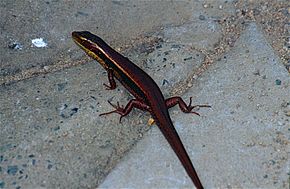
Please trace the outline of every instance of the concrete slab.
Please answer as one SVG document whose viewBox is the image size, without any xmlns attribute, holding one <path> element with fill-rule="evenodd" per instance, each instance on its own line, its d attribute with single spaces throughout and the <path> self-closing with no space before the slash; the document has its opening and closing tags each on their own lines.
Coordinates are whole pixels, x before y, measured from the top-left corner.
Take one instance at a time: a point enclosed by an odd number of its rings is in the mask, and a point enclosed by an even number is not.
<svg viewBox="0 0 290 189">
<path fill-rule="evenodd" d="M 1 107 L 0 111 L 1 119 L 1 152 L 3 160 L 1 166 L 5 187 L 17 186 L 28 187 L 45 187 L 52 188 L 59 187 L 64 188 L 69 187 L 92 187 L 98 185 L 109 171 L 116 165 L 118 161 L 142 136 L 149 127 L 143 124 L 146 120 L 146 116 L 141 117 L 133 113 L 120 124 L 117 116 L 111 116 L 99 119 L 98 114 L 113 109 L 108 105 L 107 100 L 118 101 L 122 104 L 127 104 L 129 95 L 120 84 L 117 90 L 109 93 L 101 83 L 107 83 L 107 73 L 94 61 L 85 65 L 38 77 L 6 85 L 2 85 L 0 89 L 1 97 Z M 133 48 L 125 54 L 152 76 L 167 96 L 170 89 L 178 83 L 187 79 L 190 74 L 202 64 L 204 57 L 202 53 L 190 48 L 192 44 L 177 40 L 175 43 L 170 36 L 166 36 L 167 42 L 157 41 L 151 44 L 149 54 L 148 50 L 140 52 L 141 47 L 147 43 L 142 43 L 139 48 Z M 210 45 L 210 42 L 201 37 L 200 39 Z M 11 166 L 16 173 L 10 175 Z M 168 26 L 164 31 L 172 29 Z M 138 111 L 140 115 L 145 114 Z"/>
<path fill-rule="evenodd" d="M 195 97 L 195 103 L 210 103 L 214 107 L 210 110 L 199 110 L 203 117 L 195 117 L 191 115 L 186 115 L 174 108 L 175 113 L 172 117 L 175 126 L 181 137 L 203 183 L 206 188 L 289 188 L 289 183 L 290 123 L 286 113 L 290 109 L 289 98 L 290 84 L 289 75 L 280 60 L 275 54 L 272 49 L 255 23 L 250 23 L 237 42 L 235 47 L 225 55 L 223 59 L 214 65 L 201 77 L 197 79 L 194 85 L 183 97 L 187 99 L 191 96 Z M 137 145 L 109 175 L 99 188 L 191 188 L 192 184 L 175 155 L 158 129 L 154 126 Z"/>
<path fill-rule="evenodd" d="M 95 188 L 120 160 L 143 136 L 149 128 L 145 123 L 149 117 L 147 113 L 134 111 L 119 124 L 117 116 L 98 117 L 98 113 L 111 110 L 106 100 L 119 101 L 124 105 L 131 96 L 119 85 L 118 90 L 108 93 L 101 84 L 107 82 L 107 76 L 96 62 L 92 63 L 86 58 L 81 58 L 85 54 L 71 41 L 70 34 L 73 30 L 89 30 L 101 36 L 112 46 L 127 56 L 151 75 L 159 85 L 166 96 L 170 93 L 180 94 L 193 84 L 189 82 L 200 73 L 207 70 L 207 62 L 221 61 L 220 66 L 228 61 L 223 53 L 231 48 L 249 21 L 254 19 L 264 31 L 265 36 L 282 59 L 287 61 L 287 57 L 283 56 L 287 45 L 286 31 L 288 14 L 287 1 L 267 1 L 259 0 L 251 2 L 226 0 L 210 1 L 176 1 L 171 2 L 115 1 L 94 2 L 90 1 L 16 1 L 2 0 L 0 6 L 0 95 L 0 188 Z M 211 130 L 207 132 L 187 131 L 181 134 L 186 146 L 194 144 L 190 152 L 193 161 L 197 168 L 208 168 L 200 157 L 216 155 L 215 163 L 224 163 L 220 151 L 228 153 L 228 146 L 222 150 L 218 149 L 209 152 L 205 150 L 216 147 L 207 141 L 203 142 L 208 146 L 200 147 L 200 135 L 211 136 Z M 224 107 L 220 105 L 220 110 L 200 110 L 204 117 L 198 118 L 182 114 L 175 107 L 172 117 L 179 132 L 184 131 L 182 125 L 199 125 L 217 132 L 219 136 L 226 136 L 225 131 L 231 131 L 230 128 L 216 131 L 218 127 L 207 122 L 211 116 L 215 117 Z M 273 158 L 262 165 L 270 169 L 270 174 L 263 175 L 267 182 L 272 182 L 274 177 L 278 174 L 288 157 L 274 153 Z M 155 172 L 147 174 L 152 177 L 146 182 L 160 186 L 175 186 L 178 181 L 176 175 L 162 176 L 164 171 L 169 172 L 164 168 L 162 159 L 157 162 L 163 181 L 154 180 Z M 289 137 L 285 139 L 284 122 L 279 120 L 277 125 L 282 126 L 276 133 L 273 144 L 266 139 L 267 144 L 265 150 L 271 147 L 277 151 L 289 144 Z M 172 153 L 156 127 L 150 133 L 157 137 L 148 139 L 164 146 L 161 151 L 158 147 L 156 153 Z M 182 174 L 183 170 L 173 154 L 166 165 L 176 173 Z M 31 39 L 43 37 L 48 44 L 46 48 L 38 48 L 31 45 Z M 248 147 L 265 146 L 260 140 L 262 136 L 257 134 Z M 271 49 L 254 43 L 251 52 L 255 52 L 257 47 L 262 48 L 259 52 L 264 51 L 276 57 Z M 199 83 L 203 84 L 205 79 L 213 81 L 216 78 L 208 78 L 195 82 L 194 90 L 203 88 Z M 276 87 L 285 85 L 283 77 L 275 80 Z M 156 165 L 154 161 L 139 167 L 151 169 Z M 196 96 L 200 103 L 211 102 L 218 98 L 202 99 Z M 249 99 L 256 95 L 257 86 L 252 84 L 254 95 L 249 94 Z M 210 169 L 200 173 L 203 180 L 205 172 L 215 176 Z M 181 178 L 184 185 L 189 181 L 184 173 Z M 236 49 L 236 54 L 251 54 L 240 49 Z M 186 135 L 197 132 L 191 142 Z M 217 71 L 227 77 L 232 68 L 224 72 Z M 255 76 L 261 75 L 262 69 L 253 71 Z M 217 89 L 207 90 L 203 93 L 220 91 Z M 223 119 L 233 118 L 228 115 L 218 118 Z M 273 177 L 271 170 L 279 170 Z M 287 109 L 288 100 L 281 108 Z M 225 97 L 220 97 L 219 102 L 225 101 Z M 221 183 L 215 181 L 208 186 Z M 254 54 L 263 57 L 267 56 L 262 54 Z M 251 30 L 255 32 L 261 34 L 259 30 Z M 281 147 L 275 144 L 281 142 Z M 199 152 L 201 156 L 194 156 Z M 133 182 L 126 183 L 133 186 Z M 177 162 L 176 166 L 170 163 Z M 223 138 L 223 144 L 227 144 Z M 218 107 L 216 102 L 214 108 Z"/>
<path fill-rule="evenodd" d="M 147 119 L 143 112 L 133 113 L 119 125 L 117 115 L 99 119 L 98 114 L 111 109 L 106 100 L 118 101 L 122 104 L 126 104 L 129 96 L 122 86 L 118 86 L 117 90 L 108 94 L 102 84 L 107 82 L 107 76 L 103 69 L 93 61 L 82 66 L 69 69 L 58 72 L 29 79 L 7 85 L 2 85 L 0 89 L 1 97 L 0 102 L 2 106 L 0 110 L 1 131 L 1 183 L 6 187 L 25 187 L 30 188 L 41 187 L 54 188 L 58 187 L 63 188 L 70 187 L 74 188 L 83 187 L 90 188 L 98 185 L 110 170 L 116 165 L 118 161 L 142 136 L 149 127 L 143 124 Z M 204 58 L 202 53 L 190 48 L 192 44 L 181 40 L 174 41 L 171 36 L 162 37 L 171 42 L 164 43 L 162 40 L 152 43 L 149 51 L 146 42 L 124 53 L 140 66 L 156 80 L 164 92 L 164 94 L 168 94 L 170 89 L 178 83 L 187 79 L 190 74 L 201 65 Z M 198 39 L 212 45 L 211 40 L 207 41 L 205 35 Z M 198 26 L 204 26 L 208 23 L 200 20 Z M 162 31 L 173 30 L 172 27 L 168 26 Z M 195 24 L 189 23 L 186 27 L 192 28 Z M 213 36 L 219 37 L 221 33 L 217 32 Z M 85 54 L 78 48 L 79 53 Z M 15 68 L 18 66 L 9 65 Z M 194 42 L 198 42 L 196 37 Z"/>
<path fill-rule="evenodd" d="M 6 188 L 20 187 L 25 188 L 90 188 L 96 186 L 107 173 L 116 163 L 120 156 L 130 149 L 147 127 L 133 120 L 126 119 L 120 124 L 117 116 L 108 117 L 99 117 L 100 113 L 111 109 L 106 100 L 99 100 L 112 98 L 123 99 L 127 96 L 122 87 L 118 87 L 118 92 L 108 95 L 102 83 L 107 83 L 107 73 L 95 71 L 103 69 L 94 62 L 88 64 L 52 74 L 27 80 L 0 88 L 0 117 L 1 123 L 0 144 L 0 180 Z M 129 126 L 136 125 L 136 127 Z"/>
<path fill-rule="evenodd" d="M 12 80 L 20 80 L 32 77 L 39 74 L 48 73 L 74 66 L 75 60 L 80 58 L 83 54 L 71 39 L 71 32 L 75 30 L 87 30 L 97 34 L 103 38 L 115 48 L 126 48 L 126 46 L 134 44 L 134 41 L 139 39 L 149 33 L 154 33 L 164 27 L 179 26 L 189 21 L 196 24 L 194 28 L 186 28 L 198 33 L 195 35 L 187 31 L 187 35 L 182 34 L 185 37 L 189 35 L 195 39 L 195 44 L 204 44 L 199 42 L 201 37 L 207 37 L 208 31 L 213 29 L 211 23 L 209 28 L 206 23 L 218 19 L 235 12 L 233 1 L 227 1 L 221 0 L 208 4 L 196 1 L 160 2 L 130 1 L 125 2 L 113 1 L 104 1 L 100 2 L 86 1 L 79 2 L 75 1 L 48 1 L 39 3 L 35 2 L 13 2 L 8 0 L 4 0 L 0 2 L 0 22 L 1 29 L 0 42 L 1 65 L 0 74 L 0 84 L 4 83 L 8 83 Z M 32 44 L 32 40 L 41 37 L 48 46 L 39 48 Z M 210 35 L 214 41 L 219 40 L 214 35 Z M 201 34 L 200 26 L 207 32 Z M 202 45 L 205 49 L 213 47 Z M 223 9 L 218 8 L 222 5 Z"/>
<path fill-rule="evenodd" d="M 91 31 L 101 36 L 114 47 L 130 43 L 132 39 L 137 38 L 138 36 L 162 25 L 171 24 L 180 24 L 182 20 L 186 20 L 191 16 L 192 6 L 188 6 L 188 2 L 178 2 L 172 3 L 164 2 L 153 3 L 142 1 L 133 2 L 129 1 L 125 2 L 113 1 L 54 1 L 32 2 L 25 1 L 20 3 L 7 0 L 0 1 L 0 17 L 2 18 L 0 22 L 1 27 L 0 44 L 1 63 L 0 78 L 16 74 L 28 69 L 41 69 L 45 66 L 56 64 L 62 65 L 66 61 L 70 61 L 83 55 L 75 45 L 71 39 L 71 32 L 75 30 L 86 30 Z M 38 48 L 31 44 L 31 40 L 36 38 L 43 38 L 48 47 Z M 16 48 L 17 43 L 21 48 Z"/>
</svg>

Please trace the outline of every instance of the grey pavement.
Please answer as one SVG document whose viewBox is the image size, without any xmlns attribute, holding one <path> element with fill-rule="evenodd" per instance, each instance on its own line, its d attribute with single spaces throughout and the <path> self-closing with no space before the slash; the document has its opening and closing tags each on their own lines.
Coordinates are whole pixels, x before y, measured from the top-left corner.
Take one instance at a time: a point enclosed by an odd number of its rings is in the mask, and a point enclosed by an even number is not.
<svg viewBox="0 0 290 189">
<path fill-rule="evenodd" d="M 192 95 L 195 104 L 212 104 L 212 109 L 204 108 L 197 110 L 202 116 L 183 114 L 177 106 L 169 110 L 175 126 L 205 187 L 212 188 L 289 188 L 290 172 L 289 158 L 290 148 L 290 115 L 289 62 L 286 55 L 287 43 L 282 25 L 289 12 L 285 1 L 175 1 L 167 2 L 129 1 L 50 1 L 41 2 L 15 1 L 5 0 L 0 2 L 0 64 L 0 188 L 180 188 L 192 188 L 192 184 L 178 160 L 156 125 L 149 126 L 147 122 L 150 117 L 149 113 L 135 110 L 119 123 L 119 115 L 98 116 L 101 113 L 113 110 L 106 100 L 125 104 L 133 97 L 118 83 L 117 90 L 107 91 L 102 84 L 108 82 L 107 74 L 97 62 L 87 57 L 73 42 L 70 35 L 73 30 L 88 30 L 99 35 L 111 45 L 147 72 L 157 83 L 166 97 L 179 94 L 187 102 Z M 39 48 L 32 44 L 31 39 L 43 38 L 47 46 Z"/>
<path fill-rule="evenodd" d="M 184 100 L 194 95 L 196 104 L 208 103 L 213 105 L 211 110 L 200 109 L 201 117 L 186 115 L 175 108 L 176 113 L 172 117 L 176 128 L 183 140 L 205 188 L 288 188 L 288 183 L 290 166 L 289 157 L 290 148 L 289 143 L 289 135 L 290 121 L 284 112 L 289 111 L 289 98 L 290 84 L 289 75 L 255 23 L 250 23 L 232 50 L 225 54 L 224 59 L 218 62 L 207 70 L 183 96 Z M 175 155 L 158 129 L 154 127 L 146 135 L 108 176 L 99 188 L 190 188 L 192 184 Z M 282 80 L 281 86 L 276 84 L 276 80 Z"/>
</svg>

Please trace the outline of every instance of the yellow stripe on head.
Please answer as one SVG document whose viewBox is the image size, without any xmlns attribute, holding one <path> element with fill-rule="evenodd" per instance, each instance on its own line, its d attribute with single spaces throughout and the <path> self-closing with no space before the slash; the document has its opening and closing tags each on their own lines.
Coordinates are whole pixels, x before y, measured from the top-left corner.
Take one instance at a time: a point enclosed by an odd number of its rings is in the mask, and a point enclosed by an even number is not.
<svg viewBox="0 0 290 189">
<path fill-rule="evenodd" d="M 81 47 L 89 56 L 96 60 L 106 69 L 108 68 L 108 66 L 104 60 L 96 53 L 92 50 L 90 50 L 94 48 L 87 48 L 89 47 L 85 46 L 85 43 L 89 44 L 90 46 L 95 48 L 97 50 L 99 49 L 98 45 L 90 40 L 81 36 L 82 35 L 73 35 L 73 39 L 77 45 Z"/>
</svg>

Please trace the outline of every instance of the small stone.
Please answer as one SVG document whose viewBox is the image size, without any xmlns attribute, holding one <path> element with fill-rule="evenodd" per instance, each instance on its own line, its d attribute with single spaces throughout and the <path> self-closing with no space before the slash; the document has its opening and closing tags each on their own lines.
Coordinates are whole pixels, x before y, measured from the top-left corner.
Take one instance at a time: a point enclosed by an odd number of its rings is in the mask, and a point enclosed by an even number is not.
<svg viewBox="0 0 290 189">
<path fill-rule="evenodd" d="M 289 104 L 290 106 L 290 102 L 283 101 L 285 102 L 281 103 L 281 107 L 284 108 L 286 108 Z"/>
<path fill-rule="evenodd" d="M 32 154 L 31 154 L 27 157 L 32 158 L 36 156 Z"/>
<path fill-rule="evenodd" d="M 192 59 L 191 55 L 190 57 L 184 58 L 184 61 L 191 60 Z"/>
<path fill-rule="evenodd" d="M 18 42 L 12 42 L 14 43 L 10 43 L 8 46 L 8 48 L 16 50 L 22 50 L 23 46 L 23 45 Z"/>
<path fill-rule="evenodd" d="M 165 85 L 169 85 L 169 81 L 165 79 L 164 79 L 162 83 L 163 87 Z"/>
<path fill-rule="evenodd" d="M 49 69 L 49 66 L 45 66 L 42 68 L 46 71 L 50 70 Z"/>
<path fill-rule="evenodd" d="M 281 85 L 282 81 L 278 79 L 275 80 L 276 85 Z"/>
<path fill-rule="evenodd" d="M 4 188 L 5 186 L 5 182 L 4 181 L 0 181 L 0 188 Z"/>
<path fill-rule="evenodd" d="M 204 15 L 200 15 L 199 18 L 201 20 L 205 20 L 205 16 Z"/>
<path fill-rule="evenodd" d="M 260 71 L 259 70 L 255 70 L 253 74 L 256 75 L 260 75 Z"/>
<path fill-rule="evenodd" d="M 18 170 L 18 166 L 14 165 L 16 166 L 8 166 L 7 173 L 10 175 L 15 175 L 16 174 Z"/>
<path fill-rule="evenodd" d="M 195 75 L 191 78 L 194 80 L 198 78 L 198 77 L 199 76 Z"/>
<path fill-rule="evenodd" d="M 142 138 L 143 136 L 142 132 L 141 134 L 140 132 L 138 135 L 139 138 Z"/>
<path fill-rule="evenodd" d="M 192 87 L 194 85 L 192 83 L 188 83 L 187 86 L 188 87 Z"/>
<path fill-rule="evenodd" d="M 47 168 L 50 169 L 52 168 L 52 165 L 50 163 Z"/>
<path fill-rule="evenodd" d="M 160 44 L 156 46 L 156 49 L 162 48 L 162 45 Z"/>
<path fill-rule="evenodd" d="M 57 126 L 53 128 L 54 131 L 58 131 L 60 128 L 60 126 Z"/>
</svg>

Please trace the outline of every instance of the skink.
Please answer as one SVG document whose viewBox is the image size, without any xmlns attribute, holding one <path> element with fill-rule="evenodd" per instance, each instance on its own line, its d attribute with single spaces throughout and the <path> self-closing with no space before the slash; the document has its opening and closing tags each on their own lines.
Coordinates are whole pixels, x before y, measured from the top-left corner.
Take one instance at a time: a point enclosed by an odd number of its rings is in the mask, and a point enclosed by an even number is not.
<svg viewBox="0 0 290 189">
<path fill-rule="evenodd" d="M 108 73 L 109 85 L 104 84 L 107 89 L 115 89 L 116 85 L 115 78 L 136 98 L 131 100 L 124 108 L 117 103 L 117 106 L 109 102 L 115 109 L 113 111 L 101 114 L 99 115 L 104 115 L 112 113 L 117 113 L 121 115 L 120 119 L 130 113 L 133 107 L 150 112 L 151 115 L 161 131 L 178 157 L 197 189 L 202 189 L 203 187 L 190 159 L 175 129 L 169 114 L 168 109 L 178 104 L 181 110 L 186 113 L 193 113 L 199 115 L 197 112 L 191 110 L 197 106 L 200 107 L 211 107 L 207 105 L 201 105 L 191 106 L 192 98 L 190 98 L 189 106 L 178 96 L 165 99 L 160 89 L 153 79 L 149 75 L 136 65 L 113 49 L 99 37 L 87 31 L 72 31 L 72 36 L 77 45 L 78 45 L 91 57 L 98 61 Z"/>
</svg>

